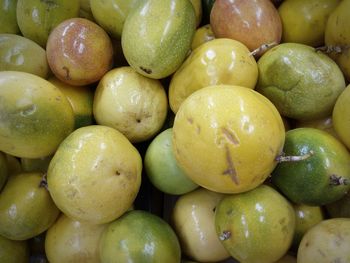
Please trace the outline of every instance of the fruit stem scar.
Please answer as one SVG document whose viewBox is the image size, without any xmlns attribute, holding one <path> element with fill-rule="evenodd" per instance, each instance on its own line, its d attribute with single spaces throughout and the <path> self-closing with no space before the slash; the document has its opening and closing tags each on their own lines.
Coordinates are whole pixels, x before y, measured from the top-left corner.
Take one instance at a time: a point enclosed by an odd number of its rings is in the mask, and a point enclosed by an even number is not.
<svg viewBox="0 0 350 263">
<path fill-rule="evenodd" d="M 39 187 L 43 187 L 48 191 L 47 175 L 48 174 L 44 173 L 41 180 L 39 184 Z"/>
<path fill-rule="evenodd" d="M 277 156 L 275 160 L 279 163 L 286 162 L 293 162 L 305 160 L 311 157 L 314 153 L 315 152 L 311 150 L 307 153 L 302 155 L 296 156 L 285 156 L 285 153 L 283 153 Z"/>
<path fill-rule="evenodd" d="M 237 175 L 237 173 L 234 166 L 232 159 L 231 154 L 229 150 L 229 148 L 226 144 L 225 151 L 226 149 L 226 160 L 228 165 L 228 169 L 223 172 L 223 175 L 229 175 L 234 183 L 237 185 L 239 185 L 239 181 Z"/>
<path fill-rule="evenodd" d="M 261 46 L 249 53 L 250 56 L 254 56 L 260 53 L 264 52 L 270 48 L 277 45 L 279 43 L 275 42 L 270 42 L 272 43 L 262 44 Z"/>
<path fill-rule="evenodd" d="M 231 232 L 229 231 L 224 230 L 219 236 L 219 239 L 222 241 L 224 241 L 230 238 L 231 236 Z"/>
<path fill-rule="evenodd" d="M 330 181 L 329 185 L 337 186 L 340 185 L 348 185 L 350 184 L 350 180 L 341 176 L 338 176 L 334 174 L 330 175 Z"/>
</svg>

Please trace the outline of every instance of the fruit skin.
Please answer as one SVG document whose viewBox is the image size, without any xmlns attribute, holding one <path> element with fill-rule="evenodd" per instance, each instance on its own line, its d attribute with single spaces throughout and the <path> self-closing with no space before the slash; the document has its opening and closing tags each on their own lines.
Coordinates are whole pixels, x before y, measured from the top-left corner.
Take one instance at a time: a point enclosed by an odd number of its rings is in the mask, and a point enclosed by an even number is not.
<svg viewBox="0 0 350 263">
<path fill-rule="evenodd" d="M 61 0 L 50 1 L 34 0 L 18 0 L 17 5 L 16 12 L 18 25 L 22 34 L 29 39 L 30 39 L 37 43 L 44 48 L 45 48 L 49 35 L 56 26 L 63 21 L 73 17 L 78 17 L 79 13 L 79 1 Z"/>
<path fill-rule="evenodd" d="M 350 83 L 340 95 L 337 100 L 334 106 L 332 114 L 333 126 L 334 129 L 338 137 L 346 146 L 350 151 L 350 120 L 348 116 L 350 116 Z"/>
<path fill-rule="evenodd" d="M 49 166 L 47 176 L 48 188 L 53 199 L 59 209 L 65 214 L 75 220 L 87 222 L 94 224 L 103 224 L 112 221 L 123 214 L 132 204 L 140 188 L 141 180 L 142 161 L 139 153 L 135 147 L 118 131 L 110 127 L 99 125 L 92 125 L 80 128 L 71 133 L 60 145 L 53 157 Z"/>
<path fill-rule="evenodd" d="M 74 123 L 74 118 L 73 111 L 68 101 L 62 92 L 46 80 L 30 73 L 10 71 L 2 71 L 0 74 L 0 139 L 0 150 L 4 152 L 17 157 L 34 158 L 44 157 L 54 153 L 61 142 L 73 129 Z"/>
<path fill-rule="evenodd" d="M 257 82 L 258 74 L 258 69 L 257 64 L 253 56 L 251 56 L 247 47 L 238 41 L 230 39 L 215 39 L 203 44 L 192 52 L 172 77 L 169 87 L 169 103 L 172 110 L 176 114 L 182 102 L 191 94 L 197 90 L 210 85 L 217 85 L 221 84 L 236 85 L 254 89 Z"/>
<path fill-rule="evenodd" d="M 126 213 L 115 221 L 111 222 L 102 235 L 99 248 L 100 252 L 100 258 L 101 262 L 157 262 L 178 263 L 181 259 L 181 251 L 178 239 L 174 231 L 164 220 L 157 216 L 148 212 L 140 210 L 134 210 Z"/>
<path fill-rule="evenodd" d="M 259 74 L 257 86 L 256 90 L 271 100 L 283 116 L 299 120 L 306 120 L 319 119 L 330 116 L 337 98 L 345 87 L 345 82 L 343 74 L 335 62 L 326 55 L 309 46 L 296 43 L 283 43 L 267 51 L 258 61 Z"/>
<path fill-rule="evenodd" d="M 285 132 L 282 120 L 277 110 L 270 101 L 256 91 L 244 87 L 225 85 L 217 85 L 203 88 L 190 95 L 182 104 L 175 117 L 173 129 L 173 144 L 175 157 L 179 165 L 190 179 L 201 186 L 210 190 L 223 193 L 237 193 L 251 190 L 260 184 L 266 179 L 277 164 L 275 158 L 280 154 L 283 147 Z"/>
<path fill-rule="evenodd" d="M 293 238 L 295 226 L 295 216 L 294 211 L 290 203 L 278 192 L 271 187 L 266 185 L 261 185 L 250 191 L 244 193 L 228 195 L 221 200 L 216 209 L 215 214 L 215 219 L 216 231 L 222 243 L 232 256 L 240 262 L 259 263 L 265 263 L 276 261 L 286 254 L 291 244 Z"/>
<path fill-rule="evenodd" d="M 210 23 L 215 36 L 218 38 L 230 38 L 241 42 L 248 47 L 250 51 L 254 50 L 265 44 L 269 44 L 273 43 L 277 44 L 280 42 L 282 33 L 282 24 L 277 10 L 270 0 L 257 0 L 253 1 L 239 0 L 216 0 L 212 8 L 210 15 Z"/>
<path fill-rule="evenodd" d="M 86 223 L 74 220 L 71 219 L 63 214 L 62 214 L 53 225 L 47 230 L 45 240 L 45 253 L 50 263 L 73 263 L 78 262 L 91 263 L 100 262 L 99 257 L 99 250 L 98 252 L 99 241 L 103 231 L 107 228 L 107 224 L 98 225 Z"/>
<path fill-rule="evenodd" d="M 16 12 L 17 0 L 0 0 L 0 33 L 18 34 L 20 31 L 17 23 Z"/>
<path fill-rule="evenodd" d="M 116 129 L 122 133 L 133 143 L 145 141 L 156 135 L 160 130 L 166 118 L 168 105 L 167 95 L 160 81 L 148 78 L 138 73 L 130 66 L 115 68 L 106 73 L 99 82 L 94 94 L 93 109 L 93 113 L 97 123 L 103 125 L 111 127 Z"/>
<path fill-rule="evenodd" d="M 300 244 L 297 254 L 297 262 L 302 263 L 317 262 L 321 263 L 338 262 L 350 262 L 349 246 L 350 240 L 350 218 L 334 218 L 325 220 L 316 225 L 305 234 Z"/>
<path fill-rule="evenodd" d="M 0 71 L 20 71 L 30 73 L 38 76 L 43 78 L 47 78 L 49 71 L 49 67 L 46 58 L 46 53 L 43 48 L 33 41 L 24 37 L 18 35 L 12 34 L 0 34 Z"/>
<path fill-rule="evenodd" d="M 29 262 L 29 255 L 30 251 L 29 250 L 27 241 L 17 241 L 8 239 L 2 236 L 0 236 L 0 262 L 9 263 L 25 263 Z"/>
<path fill-rule="evenodd" d="M 212 32 L 210 24 L 207 24 L 200 27 L 196 30 L 192 40 L 191 47 L 192 51 L 193 50 L 202 44 L 211 40 L 215 39 L 214 33 Z"/>
<path fill-rule="evenodd" d="M 187 256 L 192 259 L 199 262 L 217 262 L 231 257 L 227 251 L 223 246 L 217 236 L 215 228 L 215 211 L 218 204 L 225 195 L 207 190 L 203 188 L 199 188 L 191 192 L 183 195 L 178 198 L 172 211 L 171 219 L 173 227 L 179 239 L 182 248 L 182 252 Z"/>
<path fill-rule="evenodd" d="M 181 168 L 178 165 L 175 158 L 173 153 L 172 138 L 173 131 L 171 127 L 158 134 L 151 142 L 148 146 L 145 154 L 144 161 L 145 170 L 148 177 L 154 186 L 163 192 L 174 195 L 181 195 L 189 192 L 197 188 L 199 186 L 188 178 Z"/>
<path fill-rule="evenodd" d="M 330 14 L 340 2 L 340 0 L 313 0 L 309 1 L 297 0 L 286 0 L 279 6 L 278 11 L 281 18 L 283 28 L 282 35 L 282 42 L 290 42 L 299 43 L 315 47 L 321 47 L 324 43 L 324 37 L 326 24 Z"/>
<path fill-rule="evenodd" d="M 350 81 L 350 47 L 349 49 L 350 41 L 350 30 L 349 26 L 350 20 L 349 12 L 350 6 L 350 0 L 342 0 L 339 4 L 333 11 L 330 15 L 326 25 L 325 32 L 325 42 L 326 46 L 336 46 L 341 47 L 341 53 L 334 52 L 330 52 L 330 56 L 334 59 L 341 69 L 345 76 L 348 81 Z"/>
<path fill-rule="evenodd" d="M 99 80 L 107 72 L 112 68 L 113 62 L 113 49 L 112 42 L 108 35 L 99 25 L 89 20 L 82 18 L 72 18 L 62 22 L 53 29 L 49 36 L 46 47 L 47 60 L 52 71 L 58 79 L 65 83 L 76 86 L 82 86 L 94 83 Z"/>
<path fill-rule="evenodd" d="M 42 183 L 43 173 L 22 173 L 11 177 L 10 178 L 1 193 L 0 204 L 0 235 L 13 240 L 26 240 L 36 236 L 45 231 L 54 223 L 60 212 L 53 202 L 49 193 Z"/>
<path fill-rule="evenodd" d="M 272 173 L 272 183 L 290 200 L 295 203 L 316 206 L 324 205 L 338 200 L 343 197 L 350 188 L 350 184 L 338 184 L 336 178 L 340 177 L 345 180 L 350 180 L 350 155 L 345 146 L 327 132 L 313 128 L 297 128 L 286 132 L 286 139 L 283 151 L 286 156 L 301 156 L 313 153 L 304 160 L 291 162 L 282 162 L 278 164 Z"/>
<path fill-rule="evenodd" d="M 158 79 L 164 78 L 172 74 L 181 65 L 190 49 L 193 36 L 196 28 L 195 23 L 195 11 L 190 1 L 186 0 L 151 0 L 149 1 L 144 1 L 130 12 L 125 21 L 122 37 L 122 48 L 126 59 L 130 65 L 139 73 L 147 77 Z"/>
</svg>

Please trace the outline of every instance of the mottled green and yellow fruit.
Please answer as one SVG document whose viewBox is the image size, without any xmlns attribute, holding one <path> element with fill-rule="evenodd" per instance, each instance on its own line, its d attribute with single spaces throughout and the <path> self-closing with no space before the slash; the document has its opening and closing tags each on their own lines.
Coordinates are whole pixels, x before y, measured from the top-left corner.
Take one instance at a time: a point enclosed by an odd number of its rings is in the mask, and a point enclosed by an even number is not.
<svg viewBox="0 0 350 263">
<path fill-rule="evenodd" d="M 20 32 L 17 22 L 16 11 L 17 4 L 17 0 L 0 0 L 0 33 L 5 33 L 16 34 Z"/>
</svg>

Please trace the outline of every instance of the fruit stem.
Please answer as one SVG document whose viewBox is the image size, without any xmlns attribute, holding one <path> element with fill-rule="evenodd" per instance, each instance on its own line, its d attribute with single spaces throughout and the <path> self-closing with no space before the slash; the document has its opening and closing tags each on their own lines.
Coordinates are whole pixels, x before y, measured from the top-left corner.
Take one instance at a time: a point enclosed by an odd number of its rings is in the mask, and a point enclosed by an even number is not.
<svg viewBox="0 0 350 263">
<path fill-rule="evenodd" d="M 43 187 L 47 190 L 48 190 L 47 177 L 47 173 L 44 173 L 41 180 L 39 184 L 39 187 Z"/>
<path fill-rule="evenodd" d="M 255 55 L 263 53 L 267 50 L 272 47 L 276 45 L 278 45 L 278 43 L 276 42 L 271 42 L 273 43 L 264 44 L 259 47 L 248 54 L 251 56 L 257 56 Z"/>
<path fill-rule="evenodd" d="M 224 231 L 220 234 L 219 239 L 222 241 L 224 241 L 230 238 L 231 236 L 231 232 L 229 231 L 225 231 L 227 230 Z"/>
<path fill-rule="evenodd" d="M 334 174 L 330 175 L 330 183 L 328 184 L 336 186 L 341 185 L 348 185 L 350 184 L 350 180 L 341 176 L 338 176 Z"/>
<path fill-rule="evenodd" d="M 287 162 L 293 162 L 305 160 L 312 156 L 314 153 L 315 152 L 311 150 L 307 153 L 302 155 L 296 156 L 285 156 L 285 153 L 283 153 L 275 158 L 278 163 Z"/>
</svg>

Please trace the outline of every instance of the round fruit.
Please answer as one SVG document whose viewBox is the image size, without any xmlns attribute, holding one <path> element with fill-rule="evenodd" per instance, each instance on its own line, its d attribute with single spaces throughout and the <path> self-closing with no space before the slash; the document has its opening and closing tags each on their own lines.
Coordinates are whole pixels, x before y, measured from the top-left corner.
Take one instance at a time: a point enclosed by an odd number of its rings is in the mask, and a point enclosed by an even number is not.
<svg viewBox="0 0 350 263">
<path fill-rule="evenodd" d="M 257 64 L 253 56 L 251 56 L 246 46 L 236 40 L 228 39 L 215 39 L 201 45 L 201 46 L 194 50 L 172 77 L 169 87 L 169 103 L 172 110 L 176 114 L 182 102 L 191 94 L 195 91 L 210 85 L 218 85 L 222 84 L 243 86 L 254 90 L 258 76 L 258 69 Z"/>
<path fill-rule="evenodd" d="M 98 85 L 95 92 L 93 104 L 93 113 L 97 123 L 103 125 L 111 127 L 116 129 L 125 135 L 130 141 L 134 143 L 148 140 L 159 132 L 166 118 L 168 108 L 168 103 L 166 93 L 160 81 L 148 78 L 138 73 L 132 67 L 120 67 L 112 70 L 103 76 Z"/>
<path fill-rule="evenodd" d="M 299 120 L 306 120 L 319 119 L 330 116 L 335 103 L 338 97 L 345 87 L 345 82 L 343 74 L 335 62 L 326 55 L 309 46 L 296 43 L 283 43 L 267 51 L 258 61 L 259 75 L 257 89 L 260 92 L 273 102 L 279 111 L 283 116 Z"/>
<path fill-rule="evenodd" d="M 77 17 L 79 13 L 79 1 L 61 0 L 50 1 L 34 0 L 18 0 L 16 12 L 18 25 L 23 36 L 27 38 L 32 40 L 40 45 L 40 46 L 45 47 L 50 33 L 57 25 L 63 21 L 73 17 Z"/>
<path fill-rule="evenodd" d="M 268 263 L 276 261 L 286 254 L 292 242 L 295 226 L 295 216 L 293 208 L 290 204 L 282 195 L 272 188 L 266 185 L 261 185 L 256 188 L 248 192 L 227 196 L 222 199 L 216 208 L 215 221 L 217 235 L 228 252 L 236 259 L 241 262 L 258 263 Z"/>
<path fill-rule="evenodd" d="M 20 71 L 24 72 L 31 73 L 40 77 L 45 78 L 48 76 L 49 71 L 49 67 L 46 58 L 46 53 L 44 49 L 36 43 L 24 37 L 18 35 L 10 34 L 0 34 L 0 71 Z"/>
<path fill-rule="evenodd" d="M 80 128 L 71 133 L 60 145 L 50 163 L 47 175 L 48 188 L 53 199 L 56 204 L 61 211 L 73 219 L 98 224 L 106 223 L 115 219 L 124 213 L 132 204 L 138 192 L 141 182 L 141 177 L 142 161 L 139 153 L 133 145 L 118 131 L 109 127 L 98 125 L 93 125 Z"/>
<path fill-rule="evenodd" d="M 60 212 L 53 202 L 49 193 L 45 187 L 45 184 L 42 173 L 22 173 L 11 177 L 10 177 L 7 183 L 1 193 L 0 204 L 0 235 L 9 239 L 16 240 L 25 240 L 36 236 L 45 231 L 54 223 Z"/>
<path fill-rule="evenodd" d="M 230 255 L 221 243 L 216 233 L 215 226 L 215 213 L 216 207 L 220 201 L 225 196 L 222 194 L 216 193 L 203 188 L 200 188 L 196 190 L 180 196 L 176 202 L 172 212 L 172 219 L 175 231 L 178 237 L 184 254 L 190 258 L 200 262 L 215 262 L 223 260 L 230 257 Z"/>
<path fill-rule="evenodd" d="M 345 90 L 341 93 L 336 102 L 333 109 L 332 117 L 334 130 L 335 130 L 337 135 L 340 139 L 347 147 L 350 151 L 350 119 L 347 117 L 350 116 L 350 85 L 348 85 Z"/>
<path fill-rule="evenodd" d="M 0 3 L 0 33 L 18 34 L 20 31 L 17 23 L 16 12 L 17 0 L 1 0 Z"/>
<path fill-rule="evenodd" d="M 279 6 L 278 11 L 281 18 L 283 28 L 282 37 L 282 42 L 289 42 L 300 43 L 316 47 L 321 47 L 324 43 L 324 36 L 326 24 L 329 16 L 339 3 L 339 0 L 311 0 L 307 1 L 301 0 L 286 0 Z"/>
<path fill-rule="evenodd" d="M 257 0 L 253 1 L 239 0 L 217 0 L 213 5 L 210 15 L 210 23 L 214 33 L 217 38 L 230 38 L 239 41 L 248 47 L 250 51 L 257 49 L 263 45 L 274 43 L 277 44 L 280 42 L 282 33 L 282 24 L 277 10 L 270 0 Z"/>
<path fill-rule="evenodd" d="M 295 203 L 316 206 L 327 204 L 335 201 L 343 197 L 350 188 L 349 179 L 350 181 L 350 154 L 343 144 L 331 135 L 324 131 L 313 128 L 297 128 L 286 132 L 286 139 L 283 151 L 285 156 L 281 156 L 281 161 L 272 173 L 272 181 L 289 199 Z M 287 156 L 293 156 L 300 159 L 290 161 Z M 288 158 L 283 162 L 283 157 Z"/>
<path fill-rule="evenodd" d="M 297 255 L 297 263 L 303 263 L 316 262 L 320 263 L 339 262 L 350 262 L 349 243 L 350 245 L 350 218 L 335 218 L 331 219 L 325 220 L 316 225 L 305 234 L 300 244 Z"/>
<path fill-rule="evenodd" d="M 2 236 L 0 236 L 0 262 L 9 263 L 28 263 L 29 261 L 29 255 L 30 251 L 29 250 L 27 241 L 17 241 L 8 239 Z"/>
<path fill-rule="evenodd" d="M 173 144 L 175 157 L 179 165 L 190 179 L 201 186 L 210 190 L 225 193 L 236 193 L 251 190 L 263 182 L 270 174 L 277 164 L 275 159 L 281 152 L 283 146 L 285 133 L 282 119 L 273 104 L 260 94 L 253 90 L 244 87 L 225 85 L 204 87 L 190 95 L 181 105 L 176 115 L 173 128 Z"/>
<path fill-rule="evenodd" d="M 73 111 L 68 101 L 62 92 L 46 80 L 30 73 L 10 71 L 2 71 L 0 75 L 0 150 L 13 156 L 29 158 L 37 158 L 47 156 L 53 153 L 64 138 L 73 130 L 74 120 Z"/>
<path fill-rule="evenodd" d="M 171 128 L 165 130 L 159 134 L 153 139 L 149 145 L 145 154 L 144 163 L 146 173 L 152 184 L 157 188 L 163 192 L 174 195 L 182 195 L 195 189 L 199 186 L 188 178 L 181 168 L 178 165 L 173 153 L 172 138 L 173 132 Z"/>
<path fill-rule="evenodd" d="M 71 85 L 82 86 L 90 84 L 99 80 L 107 71 L 111 69 L 113 62 L 113 48 L 111 40 L 105 31 L 95 23 L 89 20 L 81 18 L 72 18 L 64 21 L 54 28 L 49 37 L 46 48 L 47 59 L 50 67 L 55 76 L 63 82 Z"/>
<path fill-rule="evenodd" d="M 73 263 L 78 262 L 91 263 L 100 262 L 98 249 L 99 245 L 99 241 L 102 233 L 106 228 L 106 224 L 99 225 L 91 224 L 78 221 L 69 218 L 63 214 L 62 214 L 54 224 L 50 227 L 46 233 L 45 242 L 45 253 L 50 263 Z"/>
<path fill-rule="evenodd" d="M 174 231 L 164 220 L 157 216 L 148 212 L 140 210 L 134 210 L 126 213 L 122 216 L 108 225 L 107 229 L 103 233 L 100 242 L 99 250 L 101 262 L 159 262 L 176 263 L 180 262 L 181 256 L 181 251 L 178 239 Z"/>
<path fill-rule="evenodd" d="M 130 65 L 139 73 L 151 78 L 159 79 L 164 78 L 172 74 L 183 62 L 190 49 L 192 38 L 196 29 L 196 20 L 194 8 L 189 0 L 180 0 L 176 1 L 170 0 L 152 0 L 148 1 L 141 1 L 140 4 L 130 11 L 125 21 L 122 37 L 122 47 L 125 57 Z"/>
</svg>

